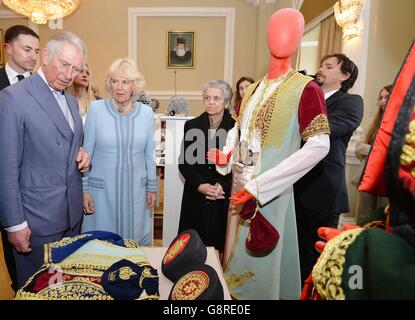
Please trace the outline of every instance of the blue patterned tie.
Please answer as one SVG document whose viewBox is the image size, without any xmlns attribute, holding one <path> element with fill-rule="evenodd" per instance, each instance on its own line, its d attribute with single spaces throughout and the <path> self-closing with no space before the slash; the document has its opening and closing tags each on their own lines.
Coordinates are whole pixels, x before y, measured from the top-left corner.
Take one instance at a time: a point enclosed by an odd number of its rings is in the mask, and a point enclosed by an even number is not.
<svg viewBox="0 0 415 320">
<path fill-rule="evenodd" d="M 64 115 L 72 131 L 74 131 L 74 121 L 73 119 L 68 105 L 66 99 L 64 95 L 61 91 L 53 91 L 53 93 L 58 103 L 60 108 Z"/>
</svg>

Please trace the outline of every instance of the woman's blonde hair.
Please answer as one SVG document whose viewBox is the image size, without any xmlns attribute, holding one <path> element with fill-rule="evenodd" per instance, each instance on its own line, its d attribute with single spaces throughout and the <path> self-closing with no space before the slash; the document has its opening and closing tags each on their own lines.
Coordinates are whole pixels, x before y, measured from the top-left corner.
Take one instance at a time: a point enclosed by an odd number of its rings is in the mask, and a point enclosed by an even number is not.
<svg viewBox="0 0 415 320">
<path fill-rule="evenodd" d="M 126 58 L 121 58 L 115 60 L 111 65 L 107 71 L 105 78 L 105 89 L 112 95 L 110 82 L 112 77 L 117 74 L 127 80 L 132 81 L 133 85 L 132 86 L 133 94 L 132 99 L 137 100 L 140 95 L 144 92 L 145 81 L 143 76 L 138 70 L 136 64 L 132 59 Z"/>
<path fill-rule="evenodd" d="M 84 94 L 80 97 L 80 108 L 83 114 L 86 114 L 89 107 L 92 102 L 92 101 L 96 100 L 94 93 L 92 89 L 92 74 L 91 69 L 88 63 L 85 63 L 84 68 L 87 67 L 90 75 L 90 80 Z M 76 97 L 75 83 L 72 83 L 67 89 L 67 91 L 71 94 Z"/>
</svg>

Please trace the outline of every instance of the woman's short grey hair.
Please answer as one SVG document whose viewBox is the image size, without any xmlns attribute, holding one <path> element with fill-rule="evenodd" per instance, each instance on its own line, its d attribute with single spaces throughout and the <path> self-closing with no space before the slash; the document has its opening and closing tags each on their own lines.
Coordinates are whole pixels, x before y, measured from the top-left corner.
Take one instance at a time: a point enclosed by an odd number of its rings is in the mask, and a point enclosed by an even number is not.
<svg viewBox="0 0 415 320">
<path fill-rule="evenodd" d="M 84 61 L 86 61 L 87 55 L 87 50 L 85 45 L 83 41 L 75 34 L 71 32 L 65 31 L 56 34 L 51 37 L 46 46 L 49 52 L 50 56 L 54 56 L 57 52 L 57 50 L 63 43 L 67 43 L 71 44 L 77 48 L 83 53 L 84 57 Z"/>
<path fill-rule="evenodd" d="M 143 76 L 138 70 L 136 64 L 132 59 L 126 58 L 121 58 L 115 60 L 111 65 L 107 71 L 105 78 L 105 88 L 112 96 L 111 89 L 111 78 L 116 75 L 118 75 L 123 78 L 127 80 L 132 81 L 133 85 L 132 87 L 133 91 L 133 100 L 137 100 L 144 92 L 145 81 Z"/>
<path fill-rule="evenodd" d="M 212 80 L 207 82 L 203 85 L 203 89 L 202 96 L 204 97 L 208 88 L 215 88 L 220 89 L 223 91 L 224 95 L 224 101 L 225 105 L 229 103 L 231 100 L 233 95 L 232 88 L 227 82 L 220 80 Z"/>
</svg>

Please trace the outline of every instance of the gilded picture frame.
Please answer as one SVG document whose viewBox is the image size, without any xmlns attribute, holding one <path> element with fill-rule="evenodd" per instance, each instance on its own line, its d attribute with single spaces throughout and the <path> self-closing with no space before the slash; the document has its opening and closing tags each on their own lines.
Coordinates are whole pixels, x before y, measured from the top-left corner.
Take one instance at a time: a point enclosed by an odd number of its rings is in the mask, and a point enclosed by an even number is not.
<svg viewBox="0 0 415 320">
<path fill-rule="evenodd" d="M 4 36 L 3 31 L 4 30 L 0 29 L 0 67 L 3 67 L 4 65 L 4 42 L 3 44 Z"/>
<path fill-rule="evenodd" d="M 195 31 L 167 31 L 167 68 L 195 68 Z"/>
</svg>

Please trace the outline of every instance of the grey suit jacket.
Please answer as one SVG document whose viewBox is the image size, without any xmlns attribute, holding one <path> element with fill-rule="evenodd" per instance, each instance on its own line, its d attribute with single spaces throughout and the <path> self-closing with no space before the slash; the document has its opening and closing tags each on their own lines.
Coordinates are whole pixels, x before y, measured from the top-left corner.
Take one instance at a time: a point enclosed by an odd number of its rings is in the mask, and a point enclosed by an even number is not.
<svg viewBox="0 0 415 320">
<path fill-rule="evenodd" d="M 83 131 L 77 103 L 75 98 L 65 93 L 66 98 L 74 120 L 74 133 L 70 128 L 51 90 L 38 74 L 36 74 L 12 86 L 6 88 L 0 92 L 0 221 L 3 226 L 8 227 L 27 221 L 33 235 L 45 236 L 58 233 L 79 223 L 82 218 L 82 199 L 81 178 L 76 163 L 76 156 L 82 141 Z"/>
</svg>

